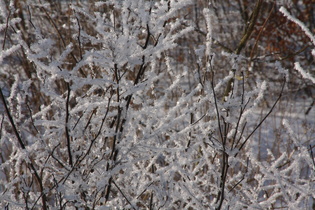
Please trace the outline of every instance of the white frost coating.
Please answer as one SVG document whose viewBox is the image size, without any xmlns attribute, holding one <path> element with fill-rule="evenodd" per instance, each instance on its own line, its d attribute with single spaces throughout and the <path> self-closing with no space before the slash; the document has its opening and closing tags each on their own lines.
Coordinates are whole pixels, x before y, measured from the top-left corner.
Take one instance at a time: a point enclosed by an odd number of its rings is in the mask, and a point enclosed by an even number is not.
<svg viewBox="0 0 315 210">
<path fill-rule="evenodd" d="M 241 121 L 242 124 L 245 120 L 250 119 L 250 117 L 254 114 L 253 112 L 258 105 L 260 104 L 264 97 L 264 94 L 267 88 L 267 84 L 266 81 L 263 81 L 263 82 L 257 85 L 256 90 L 257 91 L 253 91 L 252 95 L 257 94 L 258 94 L 253 103 L 253 106 L 246 110 L 243 115 Z"/>
<path fill-rule="evenodd" d="M 280 75 L 285 75 L 286 81 L 289 81 L 289 71 L 287 69 L 283 68 L 280 62 L 276 61 L 275 64 L 275 68 L 279 71 Z"/>
<path fill-rule="evenodd" d="M 298 62 L 295 62 L 294 65 L 295 69 L 303 76 L 303 78 L 311 80 L 315 85 L 315 79 L 311 74 L 307 72 L 302 68 Z"/>
<path fill-rule="evenodd" d="M 14 79 L 15 79 L 13 84 L 11 88 L 11 92 L 9 97 L 8 100 L 10 102 L 16 98 L 19 92 L 19 86 L 18 88 L 20 80 L 20 79 L 19 75 L 15 74 L 17 75 L 14 75 Z"/>
<path fill-rule="evenodd" d="M 29 30 L 29 42 L 23 41 L 22 31 L 17 30 L 17 35 L 10 37 L 12 46 L 6 45 L 0 56 L 4 63 L 17 55 L 31 67 L 30 77 L 23 74 L 24 66 L 14 69 L 8 65 L 0 65 L 0 76 L 4 75 L 5 91 L 11 93 L 8 102 L 22 139 L 27 145 L 25 151 L 21 152 L 7 117 L 0 116 L 2 126 L 0 146 L 1 150 L 0 177 L 0 208 L 5 208 L 7 204 L 12 208 L 41 208 L 43 196 L 47 196 L 47 209 L 71 208 L 88 209 L 141 209 L 145 208 L 160 209 L 213 209 L 220 206 L 221 186 L 220 179 L 226 177 L 224 193 L 221 209 L 257 209 L 280 208 L 303 209 L 312 206 L 303 203 L 313 195 L 315 187 L 311 182 L 314 172 L 309 170 L 313 163 L 305 145 L 311 143 L 312 135 L 292 135 L 296 130 L 288 132 L 276 139 L 289 136 L 294 140 L 285 148 L 270 148 L 268 144 L 279 145 L 270 138 L 269 130 L 264 127 L 258 129 L 263 143 L 257 143 L 255 134 L 247 139 L 248 135 L 263 116 L 255 115 L 268 84 L 260 78 L 263 74 L 255 71 L 243 80 L 236 80 L 230 96 L 222 99 L 228 81 L 235 76 L 230 67 L 244 71 L 248 58 L 222 52 L 221 48 L 212 43 L 212 36 L 216 36 L 220 42 L 228 46 L 236 40 L 226 40 L 223 28 L 232 27 L 236 34 L 241 34 L 240 28 L 225 20 L 230 13 L 221 9 L 221 3 L 228 10 L 238 4 L 221 2 L 209 7 L 205 2 L 188 5 L 194 1 L 166 0 L 110 0 L 96 3 L 96 7 L 86 1 L 56 11 L 43 0 L 53 19 L 66 12 L 69 22 L 55 21 L 67 43 L 63 45 L 58 34 L 47 34 L 51 25 L 43 25 L 34 13 L 32 4 L 29 8 L 35 28 Z M 261 56 L 259 60 L 266 61 L 268 66 L 282 74 L 290 74 L 277 63 L 273 63 Z M 42 193 L 30 166 L 31 161 L 39 172 L 43 187 Z M 225 153 L 228 161 L 226 175 L 222 174 Z M 214 77 L 209 71 L 209 58 L 212 54 L 212 66 L 215 73 Z M 17 42 L 23 50 L 14 51 L 10 49 Z M 10 34 L 14 23 L 18 19 L 11 19 L 10 24 Z M 69 149 L 73 159 L 73 166 L 69 162 Z M 197 27 L 203 35 L 198 34 L 191 25 Z M 63 25 L 70 28 L 65 35 Z M 220 20 L 214 16 L 225 13 Z M 269 91 L 274 91 L 268 82 Z M 214 92 L 211 85 L 214 81 Z"/>
<path fill-rule="evenodd" d="M 3 18 L 7 18 L 8 15 L 8 11 L 6 6 L 5 1 L 0 1 L 0 14 L 2 17 Z"/>
<path fill-rule="evenodd" d="M 290 20 L 300 26 L 301 28 L 305 33 L 311 40 L 314 46 L 315 44 L 315 38 L 314 36 L 310 31 L 305 25 L 305 24 L 301 22 L 301 21 L 294 17 L 282 6 L 281 7 L 279 11 L 283 13 L 284 15 L 285 16 Z"/>
<path fill-rule="evenodd" d="M 0 63 L 4 62 L 3 61 L 3 59 L 4 59 L 8 56 L 9 56 L 19 49 L 20 49 L 20 45 L 15 45 L 11 47 L 11 48 L 3 50 L 0 55 Z"/>
<path fill-rule="evenodd" d="M 205 17 L 207 29 L 207 33 L 206 40 L 207 38 L 206 47 L 206 55 L 209 56 L 211 55 L 212 39 L 212 27 L 210 10 L 207 8 L 206 7 L 203 11 Z"/>
<path fill-rule="evenodd" d="M 301 21 L 294 17 L 282 6 L 280 9 L 280 13 L 281 12 L 290 20 L 298 25 L 305 33 L 310 39 L 313 44 L 314 46 L 315 44 L 315 38 L 314 34 L 312 34 L 310 30 L 306 27 L 304 23 L 301 22 Z M 304 70 L 297 61 L 295 64 L 295 69 L 300 72 L 303 77 L 310 80 L 314 83 L 315 83 L 315 78 L 310 74 L 304 71 Z M 314 50 L 312 50 L 312 54 L 314 57 Z"/>
<path fill-rule="evenodd" d="M 267 85 L 266 81 L 263 81 L 260 86 L 258 95 L 256 99 L 255 100 L 254 106 L 255 106 L 260 103 L 264 96 L 265 91 L 267 87 Z"/>
</svg>

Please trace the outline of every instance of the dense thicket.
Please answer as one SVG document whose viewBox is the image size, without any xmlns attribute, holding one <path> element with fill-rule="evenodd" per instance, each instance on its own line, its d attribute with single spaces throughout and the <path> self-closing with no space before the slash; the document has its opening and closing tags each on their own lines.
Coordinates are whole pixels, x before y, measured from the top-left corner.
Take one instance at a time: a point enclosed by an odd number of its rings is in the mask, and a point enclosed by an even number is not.
<svg viewBox="0 0 315 210">
<path fill-rule="evenodd" d="M 303 0 L 290 1 L 244 0 L 231 1 L 171 0 L 124 0 L 92 1 L 6 0 L 0 2 L 0 114 L 0 207 L 8 209 L 249 209 L 310 209 L 315 207 L 314 163 L 315 132 L 314 123 L 314 77 L 315 35 L 314 6 L 311 1 Z"/>
</svg>

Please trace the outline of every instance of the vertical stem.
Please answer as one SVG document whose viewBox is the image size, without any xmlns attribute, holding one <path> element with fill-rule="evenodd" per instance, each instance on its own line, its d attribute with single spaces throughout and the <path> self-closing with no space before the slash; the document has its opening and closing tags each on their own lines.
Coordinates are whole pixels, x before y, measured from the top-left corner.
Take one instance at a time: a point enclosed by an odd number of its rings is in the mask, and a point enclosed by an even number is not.
<svg viewBox="0 0 315 210">
<path fill-rule="evenodd" d="M 72 168 L 73 164 L 73 163 L 71 151 L 70 138 L 68 126 L 69 118 L 69 108 L 70 92 L 70 86 L 68 82 L 67 85 L 67 91 L 66 108 L 66 113 L 65 126 L 65 130 L 67 142 L 67 147 L 69 159 L 69 164 Z"/>
<path fill-rule="evenodd" d="M 15 135 L 17 138 L 20 145 L 23 150 L 26 149 L 25 145 L 22 140 L 19 134 L 16 126 L 12 117 L 10 113 L 10 111 L 7 105 L 1 88 L 0 89 L 0 97 L 5 109 L 6 113 L 8 117 L 13 130 Z M 45 193 L 42 191 L 44 191 L 42 181 L 36 169 L 31 160 L 30 161 L 29 165 L 35 176 L 40 188 L 40 191 L 42 195 L 42 201 L 43 209 L 46 210 L 47 208 L 46 201 L 47 199 Z"/>
</svg>

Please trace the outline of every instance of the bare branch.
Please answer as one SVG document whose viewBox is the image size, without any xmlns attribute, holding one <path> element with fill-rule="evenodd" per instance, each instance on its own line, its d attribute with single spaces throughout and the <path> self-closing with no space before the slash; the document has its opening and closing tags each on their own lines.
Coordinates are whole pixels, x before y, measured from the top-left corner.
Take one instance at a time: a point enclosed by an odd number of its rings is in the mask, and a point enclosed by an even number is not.
<svg viewBox="0 0 315 210">
<path fill-rule="evenodd" d="M 131 203 L 124 193 L 122 191 L 118 185 L 116 184 L 114 180 L 112 180 L 112 182 L 116 187 L 125 199 L 130 205 L 132 208 L 132 209 L 136 209 Z"/>
<path fill-rule="evenodd" d="M 248 136 L 245 140 L 241 145 L 239 148 L 239 151 L 243 148 L 246 143 L 255 132 L 262 124 L 268 117 L 272 112 L 276 105 L 279 101 L 282 96 L 284 88 L 284 87 L 286 83 L 285 78 L 279 95 L 277 99 L 274 103 L 272 107 L 271 107 L 269 111 L 264 117 L 258 124 L 254 129 Z M 236 152 L 235 157 L 239 154 L 237 153 Z"/>
<path fill-rule="evenodd" d="M 69 159 L 69 164 L 72 168 L 73 165 L 73 161 L 72 158 L 70 141 L 69 128 L 69 124 L 68 126 L 69 120 L 69 108 L 70 92 L 70 87 L 69 83 L 65 84 L 67 85 L 67 92 L 66 107 L 66 111 L 65 126 L 65 130 L 67 142 L 67 147 Z"/>
</svg>

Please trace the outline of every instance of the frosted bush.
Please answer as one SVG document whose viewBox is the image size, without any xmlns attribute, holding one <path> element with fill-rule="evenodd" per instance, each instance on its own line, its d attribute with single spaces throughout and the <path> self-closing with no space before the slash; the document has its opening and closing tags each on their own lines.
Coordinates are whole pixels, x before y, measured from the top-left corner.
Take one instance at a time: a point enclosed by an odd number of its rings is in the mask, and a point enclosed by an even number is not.
<svg viewBox="0 0 315 210">
<path fill-rule="evenodd" d="M 251 144 L 252 137 L 273 111 L 283 94 L 288 73 L 279 63 L 269 63 L 281 81 L 275 86 L 258 75 L 248 76 L 247 62 L 253 62 L 241 53 L 249 39 L 246 34 L 233 51 L 221 45 L 231 34 L 221 34 L 221 22 L 216 15 L 224 13 L 225 2 L 222 7 L 206 5 L 199 1 L 185 0 L 158 1 L 110 0 L 91 3 L 84 1 L 75 3 L 19 1 L 15 4 L 0 3 L 1 19 L 0 27 L 2 50 L 0 54 L 1 102 L 1 128 L 0 207 L 10 209 L 218 209 L 306 208 L 314 205 L 314 159 L 308 149 L 307 139 L 299 140 L 287 121 L 283 121 L 297 149 L 274 154 L 270 150 L 268 156 L 270 161 L 260 160 Z M 260 120 L 254 113 L 261 105 L 270 90 L 274 95 L 269 108 Z M 231 23 L 230 27 L 237 34 L 242 34 L 239 26 Z M 258 12 L 263 1 L 258 1 L 253 10 Z M 193 21 L 192 11 L 201 18 Z M 255 29 L 250 26 L 247 33 L 251 33 Z M 230 3 L 231 9 L 238 6 L 234 3 Z M 302 75 L 313 81 L 306 72 Z M 196 8 L 197 3 L 205 8 Z M 234 14 L 225 18 L 236 18 Z M 205 36 L 200 39 L 198 32 Z"/>
</svg>

